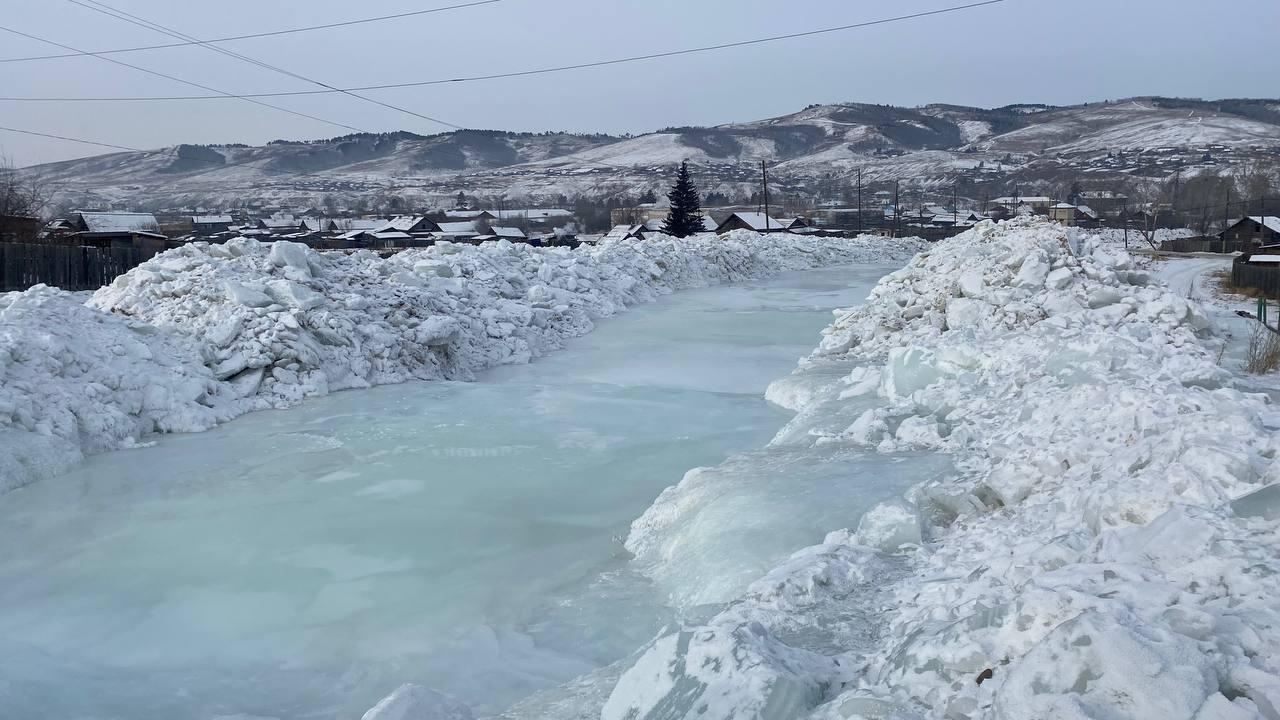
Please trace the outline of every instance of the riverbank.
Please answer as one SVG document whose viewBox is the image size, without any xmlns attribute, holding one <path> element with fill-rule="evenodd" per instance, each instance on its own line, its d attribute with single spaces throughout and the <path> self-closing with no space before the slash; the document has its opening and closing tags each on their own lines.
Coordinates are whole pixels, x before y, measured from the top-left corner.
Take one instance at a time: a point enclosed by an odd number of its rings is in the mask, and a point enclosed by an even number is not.
<svg viewBox="0 0 1280 720">
<path fill-rule="evenodd" d="M 1277 445 L 1265 398 L 1240 392 L 1206 340 L 1210 322 L 1197 304 L 1170 291 L 1125 255 L 1078 232 L 1032 219 L 986 224 L 934 247 L 882 281 L 866 305 L 841 315 L 798 374 L 770 391 L 800 414 L 774 442 L 828 453 L 832 447 L 894 453 L 910 449 L 947 453 L 957 470 L 915 485 L 902 499 L 879 507 L 773 570 L 715 617 L 658 638 L 623 672 L 604 705 L 603 717 L 696 717 L 825 718 L 1270 717 L 1280 705 L 1279 539 L 1275 494 Z"/>
</svg>

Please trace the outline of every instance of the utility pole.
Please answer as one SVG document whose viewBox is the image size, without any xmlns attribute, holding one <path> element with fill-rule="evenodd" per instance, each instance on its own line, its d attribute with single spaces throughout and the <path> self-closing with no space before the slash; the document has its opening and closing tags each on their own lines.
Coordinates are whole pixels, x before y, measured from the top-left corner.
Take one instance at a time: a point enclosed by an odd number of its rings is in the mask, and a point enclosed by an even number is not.
<svg viewBox="0 0 1280 720">
<path fill-rule="evenodd" d="M 858 230 L 860 235 L 864 232 L 863 209 L 862 186 L 862 172 L 860 167 L 857 171 L 857 194 Z"/>
<path fill-rule="evenodd" d="M 1229 209 L 1231 202 L 1231 189 L 1228 185 L 1227 192 L 1227 200 L 1224 206 L 1224 222 L 1222 234 L 1222 252 L 1226 253 L 1227 233 L 1229 225 Z"/>
<path fill-rule="evenodd" d="M 1127 199 L 1122 204 L 1122 221 L 1124 228 L 1124 245 L 1127 251 L 1129 247 L 1128 231 L 1129 225 L 1129 220 L 1127 212 Z"/>
<path fill-rule="evenodd" d="M 900 208 L 899 181 L 895 179 L 894 184 L 894 226 L 893 237 L 898 238 L 900 231 Z"/>
<path fill-rule="evenodd" d="M 953 197 L 952 201 L 953 209 L 953 229 L 958 223 L 958 190 L 956 186 L 953 186 Z"/>
<path fill-rule="evenodd" d="M 770 230 L 770 213 L 767 168 L 766 161 L 762 159 L 761 163 L 762 179 L 764 205 L 765 223 L 765 231 L 767 234 Z"/>
</svg>

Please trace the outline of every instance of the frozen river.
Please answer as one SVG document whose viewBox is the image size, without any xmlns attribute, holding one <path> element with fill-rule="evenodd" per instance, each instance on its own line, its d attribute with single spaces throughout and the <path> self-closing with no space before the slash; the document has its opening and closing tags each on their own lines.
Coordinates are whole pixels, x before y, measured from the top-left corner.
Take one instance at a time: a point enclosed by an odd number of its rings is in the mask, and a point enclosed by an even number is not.
<svg viewBox="0 0 1280 720">
<path fill-rule="evenodd" d="M 626 656 L 673 618 L 673 588 L 635 572 L 621 547 L 629 524 L 688 469 L 729 460 L 794 481 L 798 496 L 820 499 L 823 512 L 802 512 L 785 497 L 744 499 L 745 504 L 777 502 L 781 526 L 764 528 L 756 559 L 761 569 L 842 522 L 853 525 L 867 498 L 847 507 L 823 491 L 847 482 L 858 467 L 830 464 L 805 476 L 782 455 L 769 458 L 739 455 L 765 446 L 790 415 L 764 402 L 763 390 L 813 347 L 833 308 L 858 304 L 888 266 L 795 273 L 762 282 L 682 293 L 601 323 L 597 331 L 533 365 L 492 370 L 475 383 L 419 383 L 335 394 L 287 411 L 253 414 L 205 434 L 165 437 L 152 447 L 93 457 L 71 474 L 0 497 L 0 707 L 6 717 L 119 720 L 200 720 L 241 715 L 274 718 L 354 718 L 404 681 L 435 687 L 488 712 Z M 895 496 L 903 483 L 884 481 L 874 500 Z M 734 571 L 748 581 L 757 565 L 749 561 Z"/>
</svg>

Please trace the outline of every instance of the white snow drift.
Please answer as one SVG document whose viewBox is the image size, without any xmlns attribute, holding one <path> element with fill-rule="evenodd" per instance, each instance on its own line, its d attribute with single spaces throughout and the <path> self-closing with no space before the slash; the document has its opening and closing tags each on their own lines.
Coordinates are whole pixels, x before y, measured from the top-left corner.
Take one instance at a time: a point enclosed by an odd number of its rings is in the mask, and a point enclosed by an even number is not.
<svg viewBox="0 0 1280 720">
<path fill-rule="evenodd" d="M 1280 445 L 1263 426 L 1266 400 L 1237 391 L 1203 338 L 1209 322 L 1198 307 L 1168 291 L 1124 255 L 1072 230 L 1029 219 L 998 225 L 987 223 L 933 248 L 883 280 L 864 307 L 842 313 L 795 375 L 771 388 L 770 398 L 799 410 L 774 446 L 815 452 L 847 447 L 882 453 L 921 450 L 949 453 L 957 469 L 868 514 L 775 569 L 708 622 L 656 639 L 621 678 L 604 708 L 604 719 L 851 718 L 882 719 L 1171 718 L 1280 718 L 1280 470 L 1273 462 Z M 696 496 L 699 474 L 692 474 L 658 504 L 662 514 Z M 656 518 L 645 517 L 632 530 L 648 547 Z M 705 575 L 689 581 L 714 586 L 719 578 Z"/>
<path fill-rule="evenodd" d="M 370 251 L 320 253 L 289 241 L 264 244 L 243 237 L 221 245 L 195 244 L 163 253 L 95 293 L 91 298 L 42 287 L 0 296 L 0 492 L 51 474 L 89 452 L 128 447 L 156 432 L 199 431 L 253 410 L 287 406 L 332 391 L 420 379 L 470 379 L 475 371 L 503 364 L 520 363 L 559 347 L 564 339 L 589 332 L 594 320 L 675 290 L 769 275 L 786 270 L 909 256 L 916 246 L 874 238 L 835 240 L 739 232 L 721 237 L 611 242 L 595 248 L 543 249 L 503 241 L 475 247 L 445 243 L 384 258 Z"/>
</svg>

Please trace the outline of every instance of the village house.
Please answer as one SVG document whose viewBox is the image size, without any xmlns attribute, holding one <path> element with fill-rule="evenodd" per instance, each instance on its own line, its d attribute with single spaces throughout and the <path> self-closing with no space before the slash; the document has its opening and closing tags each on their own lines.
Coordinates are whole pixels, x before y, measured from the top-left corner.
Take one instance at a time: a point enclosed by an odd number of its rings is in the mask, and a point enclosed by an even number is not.
<svg viewBox="0 0 1280 720">
<path fill-rule="evenodd" d="M 1049 219 L 1065 226 L 1071 227 L 1076 225 L 1078 211 L 1077 206 L 1067 203 L 1057 203 L 1050 207 L 1048 213 Z"/>
<path fill-rule="evenodd" d="M 1123 194 L 1105 190 L 1083 191 L 1073 200 L 1078 203 L 1089 207 L 1100 214 L 1118 212 L 1128 203 L 1128 197 Z"/>
<path fill-rule="evenodd" d="M 1056 202 L 1053 198 L 1045 196 L 1018 196 L 1016 197 L 1002 197 L 992 200 L 993 204 L 1004 207 L 1013 212 L 1017 212 L 1019 208 L 1027 207 L 1035 214 L 1047 214 L 1049 210 Z"/>
<path fill-rule="evenodd" d="M 445 221 L 450 222 L 476 221 L 491 222 L 498 219 L 498 215 L 486 210 L 473 210 L 465 208 L 444 211 Z"/>
<path fill-rule="evenodd" d="M 1222 240 L 1234 243 L 1240 243 L 1240 247 L 1253 246 L 1263 246 L 1280 244 L 1280 216 L 1250 216 L 1241 219 L 1217 235 Z"/>
<path fill-rule="evenodd" d="M 195 215 L 191 217 L 192 233 L 199 235 L 212 235 L 229 232 L 234 220 L 231 215 Z"/>
<path fill-rule="evenodd" d="M 32 243 L 37 241 L 41 228 L 40 218 L 23 216 L 0 215 L 0 242 L 7 243 Z"/>
<path fill-rule="evenodd" d="M 526 233 L 519 228 L 511 227 L 495 226 L 491 228 L 491 234 L 497 238 L 504 239 L 513 242 L 524 242 L 528 239 Z"/>
<path fill-rule="evenodd" d="M 465 222 L 449 222 L 437 223 L 438 229 L 437 236 L 445 240 L 467 242 L 486 234 L 482 232 L 483 224 L 478 221 L 467 221 Z"/>
<path fill-rule="evenodd" d="M 257 229 L 277 234 L 290 233 L 296 232 L 303 229 L 302 221 L 292 215 L 274 215 L 270 217 L 259 219 L 256 224 Z"/>
<path fill-rule="evenodd" d="M 109 248 L 135 248 L 141 250 L 144 260 L 166 249 L 168 238 L 159 231 L 159 224 L 154 215 L 148 213 L 76 211 L 69 217 L 71 234 L 62 236 L 63 240 L 86 246 Z"/>
<path fill-rule="evenodd" d="M 783 232 L 790 228 L 798 221 L 802 227 L 804 222 L 798 219 L 787 221 L 769 217 L 763 213 L 753 212 L 736 212 L 731 214 L 717 226 L 715 233 L 722 234 L 736 230 L 752 230 L 758 232 Z"/>
</svg>

